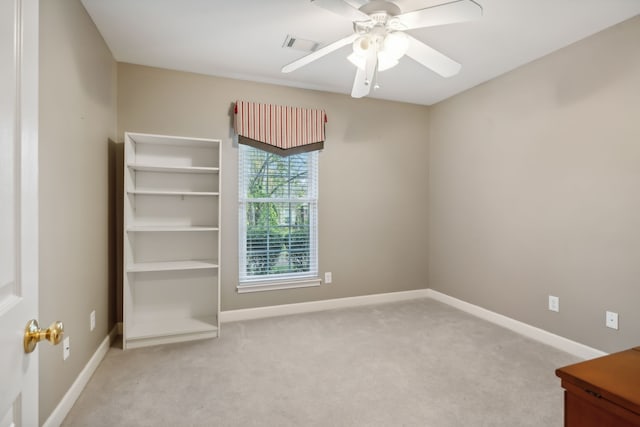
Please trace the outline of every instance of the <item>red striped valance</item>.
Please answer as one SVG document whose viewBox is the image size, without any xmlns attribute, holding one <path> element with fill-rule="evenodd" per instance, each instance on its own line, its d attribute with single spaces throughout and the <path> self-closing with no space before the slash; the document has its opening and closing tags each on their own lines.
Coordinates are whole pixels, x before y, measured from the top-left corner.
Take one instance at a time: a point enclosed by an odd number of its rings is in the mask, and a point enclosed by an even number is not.
<svg viewBox="0 0 640 427">
<path fill-rule="evenodd" d="M 324 110 L 282 106 L 270 104 L 263 104 L 245 101 L 237 101 L 235 107 L 235 130 L 239 137 L 239 142 L 284 156 L 298 153 L 318 150 L 322 149 L 325 136 L 325 129 L 326 115 Z"/>
</svg>

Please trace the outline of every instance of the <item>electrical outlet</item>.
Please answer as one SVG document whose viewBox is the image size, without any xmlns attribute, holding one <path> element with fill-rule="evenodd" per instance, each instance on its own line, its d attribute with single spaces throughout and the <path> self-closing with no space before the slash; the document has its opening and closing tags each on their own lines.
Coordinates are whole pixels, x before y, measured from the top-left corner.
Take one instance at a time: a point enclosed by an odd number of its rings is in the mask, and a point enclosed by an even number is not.
<svg viewBox="0 0 640 427">
<path fill-rule="evenodd" d="M 613 329 L 618 330 L 618 313 L 609 311 L 606 311 L 606 319 L 605 323 L 607 327 Z"/>
<path fill-rule="evenodd" d="M 324 282 L 325 284 L 329 284 L 332 283 L 332 273 L 330 272 L 325 272 L 325 278 Z"/>
<path fill-rule="evenodd" d="M 63 343 L 63 360 L 65 360 L 69 357 L 70 353 L 70 336 L 69 338 L 68 336 L 64 338 Z"/>
<path fill-rule="evenodd" d="M 95 329 L 96 325 L 96 314 L 94 309 L 90 314 L 90 331 L 92 331 Z"/>
<path fill-rule="evenodd" d="M 559 297 L 549 295 L 548 300 L 548 308 L 550 311 L 559 312 Z"/>
</svg>

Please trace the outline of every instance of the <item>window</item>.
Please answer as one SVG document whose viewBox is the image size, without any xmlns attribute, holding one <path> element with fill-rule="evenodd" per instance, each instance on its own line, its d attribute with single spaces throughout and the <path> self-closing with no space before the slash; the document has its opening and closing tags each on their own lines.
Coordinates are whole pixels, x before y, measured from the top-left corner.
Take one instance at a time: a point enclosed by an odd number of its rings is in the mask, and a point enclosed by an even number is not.
<svg viewBox="0 0 640 427">
<path fill-rule="evenodd" d="M 318 285 L 317 274 L 317 178 L 318 152 L 303 153 L 284 157 L 240 144 L 239 163 L 239 281 L 238 291 L 249 290 Z"/>
</svg>

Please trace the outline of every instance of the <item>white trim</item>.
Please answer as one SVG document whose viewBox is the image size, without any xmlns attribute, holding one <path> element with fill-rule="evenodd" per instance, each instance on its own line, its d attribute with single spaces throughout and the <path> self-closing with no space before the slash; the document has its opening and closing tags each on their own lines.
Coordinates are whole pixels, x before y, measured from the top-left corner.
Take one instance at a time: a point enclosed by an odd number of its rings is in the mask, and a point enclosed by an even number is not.
<svg viewBox="0 0 640 427">
<path fill-rule="evenodd" d="M 292 280 L 288 281 L 266 282 L 255 282 L 257 283 L 246 282 L 242 283 L 237 286 L 237 293 L 247 293 L 264 291 L 288 289 L 320 286 L 322 281 L 318 278 L 307 278 L 309 279 Z"/>
<path fill-rule="evenodd" d="M 106 338 L 102 342 L 94 354 L 85 366 L 46 421 L 44 422 L 43 427 L 55 427 L 60 426 L 79 397 L 81 393 L 96 370 L 106 355 L 109 349 L 111 344 L 116 337 L 118 328 L 115 325 Z"/>
<path fill-rule="evenodd" d="M 346 308 L 377 304 L 409 300 L 428 297 L 427 289 L 416 290 L 378 294 L 323 300 L 273 306 L 260 307 L 247 309 L 230 310 L 221 312 L 221 322 L 231 322 L 264 318 L 287 315 L 314 312 L 342 308 Z"/>
<path fill-rule="evenodd" d="M 279 197 L 253 198 L 248 193 L 248 181 L 251 175 L 249 163 L 266 155 L 265 160 L 270 155 L 258 148 L 246 145 L 240 144 L 238 154 L 238 230 L 239 242 L 244 242 L 238 246 L 238 259 L 239 283 L 237 287 L 238 293 L 275 289 L 285 289 L 299 287 L 319 286 L 321 283 L 304 283 L 300 285 L 271 287 L 266 285 L 261 289 L 250 287 L 244 283 L 268 281 L 279 282 L 307 280 L 318 276 L 318 187 L 319 156 L 317 151 L 298 154 L 307 156 L 307 197 L 302 198 L 292 197 Z M 248 266 L 247 231 L 248 224 L 246 220 L 247 208 L 250 203 L 282 203 L 285 202 L 307 203 L 309 208 L 309 248 L 309 261 L 308 270 L 297 272 L 292 271 L 275 274 L 269 271 L 263 271 L 264 274 L 256 274 L 247 270 Z"/>
<path fill-rule="evenodd" d="M 508 317 L 466 302 L 431 289 L 418 289 L 418 290 L 368 295 L 272 306 L 222 311 L 220 314 L 222 322 L 231 322 L 314 312 L 341 308 L 345 308 L 425 298 L 430 298 L 446 304 L 512 331 L 583 359 L 589 359 L 609 354 L 602 351 Z"/>
<path fill-rule="evenodd" d="M 14 1 L 18 17 L 15 52 L 17 63 L 16 122 L 17 151 L 18 169 L 13 173 L 17 179 L 16 196 L 20 197 L 15 227 L 19 244 L 16 254 L 17 280 L 19 280 L 24 309 L 24 319 L 39 319 L 39 219 L 40 215 L 39 202 L 39 125 L 39 27 L 39 2 L 35 0 Z M 22 403 L 17 412 L 21 418 L 21 425 L 36 425 L 39 421 L 39 351 L 31 359 L 21 378 Z"/>
<path fill-rule="evenodd" d="M 428 288 L 428 296 L 433 299 L 451 306 L 480 318 L 508 329 L 527 337 L 543 343 L 583 359 L 589 359 L 606 355 L 607 353 L 544 330 L 519 321 L 458 299 Z"/>
</svg>

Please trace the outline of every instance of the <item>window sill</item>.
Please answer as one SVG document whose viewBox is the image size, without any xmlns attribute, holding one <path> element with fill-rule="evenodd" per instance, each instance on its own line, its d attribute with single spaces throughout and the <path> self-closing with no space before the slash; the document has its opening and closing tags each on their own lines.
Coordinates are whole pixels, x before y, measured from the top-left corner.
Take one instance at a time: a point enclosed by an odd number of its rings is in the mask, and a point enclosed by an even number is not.
<svg viewBox="0 0 640 427">
<path fill-rule="evenodd" d="M 246 293 L 266 291 L 310 287 L 320 286 L 321 282 L 321 278 L 307 278 L 303 279 L 280 281 L 270 281 L 250 282 L 240 283 L 237 287 L 237 293 Z"/>
</svg>

